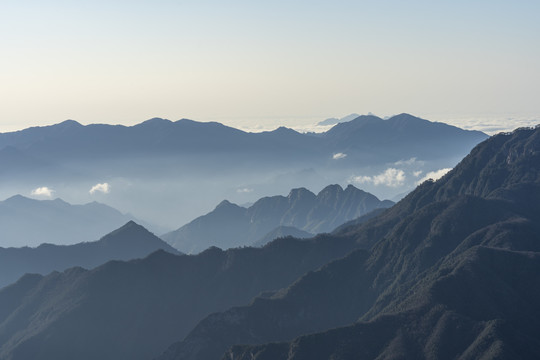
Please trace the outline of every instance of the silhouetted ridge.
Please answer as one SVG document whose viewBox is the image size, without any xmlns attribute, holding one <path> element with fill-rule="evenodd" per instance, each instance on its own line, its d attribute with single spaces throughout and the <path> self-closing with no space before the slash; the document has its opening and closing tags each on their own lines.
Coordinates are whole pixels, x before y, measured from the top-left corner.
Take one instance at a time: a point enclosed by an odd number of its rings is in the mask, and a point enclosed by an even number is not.
<svg viewBox="0 0 540 360">
<path fill-rule="evenodd" d="M 173 122 L 169 120 L 155 117 L 157 118 L 152 118 L 145 121 L 135 126 L 138 126 L 136 127 L 155 128 L 168 128 L 169 126 L 173 124 Z"/>
<path fill-rule="evenodd" d="M 290 135 L 294 136 L 297 135 L 302 135 L 295 130 L 282 126 L 270 132 L 271 133 L 277 135 L 285 136 Z"/>
<path fill-rule="evenodd" d="M 31 203 L 35 200 L 30 199 L 19 194 L 18 194 L 10 197 L 5 200 L 4 199 L 4 203 L 9 204 Z"/>
<path fill-rule="evenodd" d="M 124 170 L 141 163 L 131 163 L 132 157 L 139 158 L 143 155 L 152 157 L 165 154 L 173 157 L 167 165 L 177 164 L 178 156 L 201 154 L 227 155 L 220 158 L 219 164 L 224 161 L 231 167 L 236 160 L 231 154 L 250 160 L 261 159 L 267 160 L 269 165 L 275 161 L 293 164 L 305 163 L 317 164 L 330 154 L 346 149 L 348 158 L 378 160 L 374 164 L 400 160 L 400 156 L 423 158 L 431 158 L 461 155 L 464 148 L 468 149 L 487 136 L 483 133 L 463 130 L 450 126 L 419 119 L 409 115 L 402 114 L 388 120 L 369 115 L 360 116 L 353 120 L 338 124 L 320 136 L 299 133 L 292 129 L 281 127 L 273 131 L 260 133 L 249 133 L 214 122 L 201 122 L 185 119 L 172 122 L 161 118 L 153 118 L 133 126 L 94 124 L 84 126 L 71 119 L 55 125 L 29 128 L 15 132 L 0 134 L 0 150 L 10 145 L 29 156 L 68 166 L 71 160 L 76 159 L 88 165 L 97 162 L 103 167 L 105 172 Z M 124 165 L 115 168 L 103 160 L 118 159 Z M 435 148 L 431 142 L 438 142 L 439 146 Z M 387 151 L 388 146 L 392 146 L 392 151 Z M 410 149 L 411 144 L 416 145 Z"/>
<path fill-rule="evenodd" d="M 74 120 L 68 119 L 56 125 L 51 125 L 53 126 L 57 126 L 60 128 L 79 128 L 84 126 L 78 122 Z"/>
<path fill-rule="evenodd" d="M 314 236 L 314 234 L 289 226 L 279 226 L 271 231 L 259 240 L 252 245 L 255 246 L 263 246 L 272 241 L 279 238 L 283 238 L 292 237 L 298 239 L 310 238 Z"/>
<path fill-rule="evenodd" d="M 315 194 L 305 188 L 298 188 L 296 189 L 292 189 L 289 194 L 288 197 L 291 201 L 296 201 L 304 199 L 313 199 L 317 196 Z"/>
<path fill-rule="evenodd" d="M 216 206 L 215 210 L 223 211 L 227 211 L 231 209 L 232 208 L 236 209 L 237 208 L 241 208 L 241 207 L 235 204 L 234 204 L 227 200 L 224 200 Z"/>
<path fill-rule="evenodd" d="M 292 239 L 274 242 L 263 248 L 247 248 L 224 251 L 215 247 L 210 248 L 196 256 L 178 256 L 157 251 L 145 258 L 128 262 L 112 261 L 89 271 L 77 268 L 62 272 L 54 272 L 44 277 L 26 277 L 0 291 L 0 358 L 23 359 L 150 359 L 160 354 L 170 343 L 183 336 L 202 318 L 211 313 L 249 302 L 251 298 L 262 292 L 272 293 L 288 285 L 301 275 L 347 253 L 355 245 L 352 239 L 334 239 L 319 237 L 309 241 Z"/>
<path fill-rule="evenodd" d="M 24 247 L 20 248 L 0 248 L 0 288 L 13 282 L 25 273 L 35 273 L 46 274 L 54 270 L 61 271 L 73 266 L 81 266 L 88 269 L 93 268 L 111 260 L 128 260 L 144 257 L 153 252 L 160 249 L 176 254 L 179 252 L 133 221 L 129 221 L 122 227 L 104 236 L 98 241 L 80 243 L 72 245 L 64 245 L 42 244 L 35 248 Z"/>
<path fill-rule="evenodd" d="M 106 235 L 99 240 L 101 240 L 106 242 L 111 241 L 117 241 L 120 239 L 127 239 L 136 240 L 144 238 L 149 239 L 156 240 L 160 239 L 156 237 L 144 227 L 138 224 L 135 221 L 131 220 L 124 225 L 118 229 Z"/>
</svg>

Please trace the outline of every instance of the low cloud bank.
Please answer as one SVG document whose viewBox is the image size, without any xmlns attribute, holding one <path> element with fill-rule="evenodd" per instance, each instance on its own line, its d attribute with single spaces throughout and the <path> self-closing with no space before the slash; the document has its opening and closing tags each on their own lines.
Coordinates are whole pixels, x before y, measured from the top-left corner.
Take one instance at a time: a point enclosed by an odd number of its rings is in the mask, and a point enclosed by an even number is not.
<svg viewBox="0 0 540 360">
<path fill-rule="evenodd" d="M 381 185 L 392 187 L 398 187 L 403 185 L 406 179 L 405 172 L 402 170 L 394 168 L 388 168 L 383 172 L 377 175 L 371 176 L 356 176 L 352 177 L 351 182 L 362 184 L 372 184 L 376 186 Z"/>
</svg>

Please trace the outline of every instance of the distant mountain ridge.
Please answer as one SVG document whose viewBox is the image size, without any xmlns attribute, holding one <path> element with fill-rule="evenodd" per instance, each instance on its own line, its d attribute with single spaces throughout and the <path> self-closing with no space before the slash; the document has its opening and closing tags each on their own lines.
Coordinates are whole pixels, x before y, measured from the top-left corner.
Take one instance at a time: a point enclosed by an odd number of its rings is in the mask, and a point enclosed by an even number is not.
<svg viewBox="0 0 540 360">
<path fill-rule="evenodd" d="M 111 260 L 128 260 L 145 257 L 156 250 L 163 250 L 175 254 L 179 254 L 179 252 L 141 226 L 131 220 L 120 228 L 104 236 L 97 241 L 80 243 L 71 245 L 64 245 L 42 244 L 35 248 L 24 247 L 20 248 L 0 248 L 0 288 L 14 282 L 26 273 L 35 273 L 45 275 L 53 271 L 62 271 L 75 266 L 91 269 Z"/>
<path fill-rule="evenodd" d="M 20 195 L 16 195 L 0 202 L 0 247 L 10 247 L 37 246 L 43 243 L 60 244 L 58 245 L 73 244 L 88 241 L 93 241 L 114 230 L 131 220 L 140 221 L 131 216 L 126 215 L 111 207 L 97 202 L 93 202 L 82 205 L 72 205 L 58 198 L 54 200 L 36 200 Z"/>
<path fill-rule="evenodd" d="M 246 246 L 263 243 L 262 239 L 275 229 L 282 226 L 295 228 L 306 233 L 312 234 L 329 232 L 343 223 L 361 216 L 377 208 L 388 208 L 394 204 L 388 200 L 381 201 L 373 195 L 349 185 L 344 189 L 338 185 L 328 185 L 316 195 L 305 188 L 292 189 L 288 196 L 273 196 L 260 199 L 247 209 L 226 201 L 221 202 L 212 212 L 200 217 L 172 232 L 163 235 L 160 237 L 179 250 L 186 253 L 197 253 L 211 246 L 217 246 L 224 249 L 241 246 Z"/>
<path fill-rule="evenodd" d="M 232 152 L 249 150 L 259 153 L 281 152 L 294 150 L 301 151 L 298 155 L 304 157 L 308 155 L 305 151 L 319 153 L 323 150 L 330 152 L 336 150 L 337 139 L 344 135 L 348 139 L 358 136 L 357 145 L 367 140 L 381 139 L 389 143 L 404 139 L 410 139 L 412 143 L 420 135 L 427 134 L 431 137 L 423 140 L 441 141 L 447 146 L 445 138 L 455 141 L 460 137 L 473 145 L 488 136 L 480 132 L 463 130 L 446 124 L 429 122 L 407 114 L 401 114 L 385 120 L 372 115 L 358 116 L 353 120 L 338 124 L 321 136 L 314 137 L 282 127 L 273 131 L 258 133 L 249 133 L 215 122 L 198 122 L 186 119 L 176 121 L 154 118 L 133 126 L 94 124 L 84 126 L 72 120 L 49 126 L 35 127 L 9 133 L 0 133 L 0 150 L 10 147 L 30 156 L 53 159 L 65 158 L 70 159 L 77 157 L 84 159 L 92 154 L 93 159 L 103 156 L 113 157 L 146 154 L 173 154 L 179 151 L 190 153 L 203 153 L 223 151 Z M 367 130 L 380 132 L 375 135 Z M 362 129 L 364 133 L 359 133 L 357 129 Z"/>
<path fill-rule="evenodd" d="M 185 119 L 176 121 L 154 118 L 133 126 L 95 124 L 82 125 L 72 120 L 53 125 L 0 134 L 0 180 L 3 184 L 0 195 L 7 196 L 44 186 L 54 189 L 61 198 L 69 191 L 71 201 L 82 203 L 90 199 L 88 192 L 94 184 L 106 182 L 111 185 L 108 204 L 128 211 L 151 222 L 172 228 L 185 223 L 205 212 L 225 197 L 240 203 L 251 202 L 268 194 L 283 193 L 297 187 L 320 188 L 330 183 L 344 184 L 349 181 L 382 198 L 388 198 L 411 189 L 415 186 L 419 174 L 452 167 L 478 143 L 486 139 L 487 135 L 481 132 L 464 130 L 449 125 L 427 121 L 407 114 L 400 114 L 386 120 L 373 116 L 360 116 L 348 122 L 340 123 L 323 133 L 302 133 L 283 127 L 272 131 L 250 133 L 214 122 L 203 123 Z M 388 169 L 403 173 L 398 182 L 372 181 L 376 177 Z M 168 189 L 166 197 L 154 191 L 162 188 Z M 104 194 L 92 194 L 92 199 L 104 199 Z M 306 178 L 305 173 L 313 174 Z"/>
</svg>

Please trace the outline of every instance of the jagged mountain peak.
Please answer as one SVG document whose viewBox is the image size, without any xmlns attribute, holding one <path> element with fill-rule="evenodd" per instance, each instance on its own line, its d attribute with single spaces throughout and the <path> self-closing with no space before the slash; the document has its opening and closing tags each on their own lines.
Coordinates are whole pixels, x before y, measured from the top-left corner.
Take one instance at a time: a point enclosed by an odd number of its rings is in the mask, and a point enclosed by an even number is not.
<svg viewBox="0 0 540 360">
<path fill-rule="evenodd" d="M 230 209 L 235 209 L 240 208 L 242 207 L 238 205 L 229 201 L 230 200 L 224 200 L 220 202 L 215 208 L 216 211 L 226 211 Z"/>
<path fill-rule="evenodd" d="M 297 135 L 301 133 L 299 133 L 293 129 L 283 126 L 281 126 L 276 129 L 272 131 L 271 132 L 271 133 L 278 134 L 290 134 Z"/>
<path fill-rule="evenodd" d="M 83 127 L 85 126 L 76 121 L 71 119 L 69 119 L 64 121 L 63 121 L 56 125 L 56 126 L 61 127 Z M 53 126 L 55 126 L 54 124 Z"/>
<path fill-rule="evenodd" d="M 371 115 L 370 114 L 366 115 L 360 115 L 349 121 L 349 123 L 352 122 L 376 122 L 383 121 L 383 119 L 375 115 Z"/>
<path fill-rule="evenodd" d="M 191 222 L 172 232 L 162 235 L 163 239 L 181 251 L 187 253 L 197 253 L 212 245 L 218 246 L 225 249 L 238 246 L 259 244 L 268 241 L 267 234 L 278 234 L 275 229 L 282 226 L 292 227 L 302 231 L 302 235 L 333 231 L 338 226 L 348 221 L 363 215 L 378 207 L 387 207 L 394 204 L 390 202 L 382 202 L 372 195 L 361 191 L 353 187 L 348 187 L 346 193 L 341 186 L 336 184 L 325 187 L 318 195 L 305 188 L 296 188 L 291 190 L 287 197 L 279 195 L 261 198 L 248 208 L 243 208 L 224 200 L 211 212 L 197 218 Z M 342 196 L 342 194 L 349 194 L 356 191 L 367 196 Z"/>
<path fill-rule="evenodd" d="M 173 123 L 173 122 L 167 119 L 159 118 L 160 117 L 156 117 L 149 119 L 137 125 L 144 126 L 154 126 L 169 125 Z"/>
<path fill-rule="evenodd" d="M 100 240 L 109 240 L 121 237 L 127 237 L 131 236 L 136 235 L 140 236 L 142 234 L 150 236 L 155 236 L 145 228 L 134 221 L 130 219 L 128 222 L 119 228 L 101 238 Z"/>
<path fill-rule="evenodd" d="M 299 188 L 293 189 L 291 190 L 288 196 L 288 199 L 292 201 L 300 199 L 309 198 L 314 198 L 315 196 L 316 195 L 307 189 L 302 187 L 303 188 Z"/>
<path fill-rule="evenodd" d="M 394 115 L 389 118 L 388 119 L 388 120 L 397 121 L 417 121 L 419 120 L 424 121 L 428 121 L 426 120 L 421 118 L 410 114 L 408 113 L 399 113 L 401 114 Z"/>
<path fill-rule="evenodd" d="M 32 199 L 31 199 L 20 194 L 16 194 L 4 200 L 4 202 L 9 203 L 17 203 L 26 202 L 37 201 Z"/>
<path fill-rule="evenodd" d="M 322 189 L 318 194 L 318 196 L 324 196 L 327 194 L 338 194 L 343 192 L 343 188 L 338 184 L 331 184 L 333 185 L 329 185 Z"/>
</svg>

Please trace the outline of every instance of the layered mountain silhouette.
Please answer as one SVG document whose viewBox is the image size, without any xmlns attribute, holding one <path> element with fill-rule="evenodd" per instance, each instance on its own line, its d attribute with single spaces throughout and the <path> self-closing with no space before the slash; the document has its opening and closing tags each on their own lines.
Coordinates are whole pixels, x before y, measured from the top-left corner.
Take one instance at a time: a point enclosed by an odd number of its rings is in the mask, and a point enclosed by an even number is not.
<svg viewBox="0 0 540 360">
<path fill-rule="evenodd" d="M 510 134 L 499 134 L 477 146 L 459 165 L 437 182 L 427 181 L 392 208 L 366 222 L 341 228 L 340 234 L 351 236 L 364 245 L 372 244 L 369 250 L 358 250 L 302 277 L 291 286 L 269 297 L 257 297 L 250 305 L 211 315 L 197 325 L 184 340 L 172 346 L 160 359 L 274 359 L 299 359 L 464 358 L 532 359 L 540 357 L 540 289 L 540 136 L 540 129 L 518 129 Z"/>
<path fill-rule="evenodd" d="M 197 253 L 211 246 L 215 246 L 225 249 L 233 247 L 256 245 L 263 245 L 276 237 L 291 235 L 301 237 L 307 237 L 311 234 L 329 232 L 338 226 L 348 221 L 359 217 L 377 208 L 387 208 L 395 204 L 388 200 L 381 201 L 375 196 L 350 185 L 345 189 L 338 185 L 331 185 L 326 187 L 316 195 L 305 188 L 293 189 L 288 196 L 275 196 L 262 198 L 248 208 L 244 208 L 226 201 L 221 202 L 213 211 L 192 221 L 177 230 L 161 236 L 167 242 L 184 253 Z"/>
<path fill-rule="evenodd" d="M 268 194 L 282 194 L 293 188 L 303 187 L 320 189 L 332 182 L 342 184 L 355 178 L 368 179 L 381 173 L 389 168 L 404 171 L 400 181 L 389 186 L 379 183 L 358 183 L 363 189 L 385 199 L 413 188 L 418 178 L 412 174 L 426 173 L 452 167 L 478 143 L 486 139 L 488 135 L 475 131 L 468 131 L 440 123 L 435 123 L 402 113 L 386 120 L 373 116 L 360 116 L 350 121 L 337 124 L 325 133 L 301 133 L 284 127 L 262 133 L 249 133 L 214 122 L 203 123 L 185 119 L 176 121 L 154 118 L 133 126 L 118 126 L 100 124 L 82 125 L 72 120 L 53 125 L 0 134 L 0 179 L 4 185 L 0 191 L 6 196 L 45 186 L 56 190 L 59 197 L 67 197 L 62 191 L 69 192 L 71 201 L 83 203 L 93 198 L 119 208 L 125 209 L 151 222 L 171 229 L 186 223 L 209 210 L 224 197 L 242 203 L 251 202 Z M 105 182 L 111 185 L 111 194 L 87 194 L 93 185 Z"/>
<path fill-rule="evenodd" d="M 45 275 L 28 275 L 0 291 L 0 359 L 84 359 L 151 359 L 177 340 L 159 359 L 316 359 L 397 358 L 536 358 L 540 356 L 540 324 L 538 271 L 540 267 L 540 129 L 521 129 L 509 134 L 496 135 L 476 147 L 459 165 L 437 182 L 427 181 L 390 209 L 339 228 L 336 232 L 305 240 L 280 238 L 260 248 L 242 248 L 223 251 L 213 247 L 195 256 L 174 255 L 159 251 L 144 259 L 126 262 L 114 261 L 89 271 L 77 268 Z"/>
<path fill-rule="evenodd" d="M 285 238 L 276 240 L 262 248 L 246 248 L 223 251 L 214 247 L 195 256 L 175 255 L 160 250 L 143 259 L 126 262 L 112 261 L 89 271 L 78 267 L 46 275 L 25 275 L 19 281 L 0 290 L 0 359 L 150 359 L 162 353 L 164 349 L 179 338 L 183 338 L 202 318 L 211 313 L 247 303 L 263 291 L 269 296 L 278 289 L 286 287 L 304 273 L 318 268 L 333 259 L 340 258 L 358 245 L 352 238 L 342 237 L 319 236 L 308 240 Z"/>
<path fill-rule="evenodd" d="M 26 273 L 47 274 L 53 271 L 63 271 L 71 267 L 78 266 L 88 269 L 101 265 L 110 260 L 128 260 L 145 257 L 158 250 L 163 250 L 175 254 L 179 252 L 141 226 L 130 220 L 125 225 L 96 241 L 92 242 L 87 242 L 71 245 L 64 245 L 42 244 L 35 248 L 24 247 L 20 248 L 0 248 L 0 288 L 14 282 Z"/>
<path fill-rule="evenodd" d="M 45 243 L 66 245 L 89 241 L 93 241 L 114 230 L 131 220 L 139 221 L 131 216 L 123 214 L 110 206 L 96 202 L 80 205 L 72 205 L 60 199 L 50 200 L 36 200 L 17 195 L 0 202 L 0 247 L 12 247 L 35 246 Z"/>
<path fill-rule="evenodd" d="M 185 119 L 173 122 L 165 119 L 154 118 L 134 126 L 94 124 L 84 126 L 73 120 L 67 120 L 56 125 L 29 128 L 21 131 L 0 134 L 0 150 L 7 148 L 17 149 L 21 157 L 23 153 L 41 159 L 80 159 L 113 158 L 146 154 L 170 154 L 178 152 L 219 154 L 224 151 L 228 153 L 232 152 L 258 154 L 265 153 L 272 154 L 276 157 L 283 154 L 305 157 L 312 153 L 316 154 L 327 153 L 346 147 L 368 149 L 372 155 L 378 153 L 385 146 L 403 147 L 407 154 L 414 150 L 424 149 L 424 153 L 413 153 L 414 157 L 431 158 L 440 151 L 433 152 L 430 144 L 414 141 L 420 138 L 439 143 L 438 150 L 447 149 L 454 142 L 455 148 L 462 152 L 464 142 L 471 146 L 486 138 L 486 134 L 476 131 L 467 131 L 446 124 L 429 122 L 407 114 L 400 114 L 386 120 L 370 115 L 357 117 L 353 120 L 338 124 L 322 136 L 302 134 L 288 128 L 280 128 L 273 131 L 260 133 L 248 133 L 214 122 L 203 123 Z"/>
</svg>

